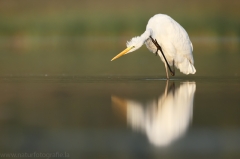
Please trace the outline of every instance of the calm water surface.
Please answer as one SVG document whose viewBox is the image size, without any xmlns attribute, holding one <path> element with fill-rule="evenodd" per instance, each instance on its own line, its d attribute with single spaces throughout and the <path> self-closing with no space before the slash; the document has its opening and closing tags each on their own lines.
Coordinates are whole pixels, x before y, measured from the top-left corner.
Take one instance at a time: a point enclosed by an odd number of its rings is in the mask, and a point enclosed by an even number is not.
<svg viewBox="0 0 240 159">
<path fill-rule="evenodd" d="M 197 77 L 188 79 L 189 76 L 176 77 L 169 81 L 156 77 L 123 77 L 113 76 L 91 77 L 83 76 L 30 76 L 2 76 L 0 80 L 0 110 L 0 142 L 1 154 L 22 153 L 39 155 L 39 153 L 61 153 L 70 158 L 176 158 L 240 158 L 240 77 Z"/>
</svg>

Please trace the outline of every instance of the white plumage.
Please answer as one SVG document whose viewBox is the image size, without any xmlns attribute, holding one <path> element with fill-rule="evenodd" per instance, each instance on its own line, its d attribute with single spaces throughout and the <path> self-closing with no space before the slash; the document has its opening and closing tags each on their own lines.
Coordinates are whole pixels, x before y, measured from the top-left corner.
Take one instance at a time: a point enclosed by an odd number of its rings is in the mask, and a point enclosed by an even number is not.
<svg viewBox="0 0 240 159">
<path fill-rule="evenodd" d="M 167 76 L 168 79 L 167 62 L 171 66 L 176 66 L 182 73 L 187 74 L 193 74 L 197 71 L 194 66 L 194 61 L 192 52 L 193 50 L 193 46 L 191 42 L 187 33 L 183 27 L 169 16 L 164 14 L 158 14 L 150 18 L 146 27 L 146 31 L 140 36 L 135 37 L 131 39 L 131 40 L 127 42 L 127 49 L 126 49 L 112 59 L 112 61 L 121 56 L 134 51 L 140 48 L 144 43 L 149 50 L 154 53 L 158 50 L 158 54 L 165 65 Z M 150 37 L 157 41 L 161 48 L 165 56 L 167 61 L 166 62 L 161 52 L 152 41 Z"/>
</svg>

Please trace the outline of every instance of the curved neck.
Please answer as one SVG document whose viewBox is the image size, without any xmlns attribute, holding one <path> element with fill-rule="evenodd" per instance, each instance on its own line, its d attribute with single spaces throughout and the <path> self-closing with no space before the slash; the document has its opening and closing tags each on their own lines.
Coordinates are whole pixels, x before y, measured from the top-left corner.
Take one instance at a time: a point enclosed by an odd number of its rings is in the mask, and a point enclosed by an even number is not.
<svg viewBox="0 0 240 159">
<path fill-rule="evenodd" d="M 142 40 L 143 39 L 144 39 L 144 43 L 151 35 L 151 31 L 152 33 L 151 29 L 146 29 L 146 31 L 140 36 Z"/>
<path fill-rule="evenodd" d="M 148 38 L 149 40 L 149 38 L 151 34 L 151 31 L 152 30 L 148 29 L 140 36 L 134 37 L 129 41 L 128 41 L 126 45 L 127 45 L 128 48 L 134 46 L 128 53 L 132 52 L 138 49 L 145 43 Z"/>
</svg>

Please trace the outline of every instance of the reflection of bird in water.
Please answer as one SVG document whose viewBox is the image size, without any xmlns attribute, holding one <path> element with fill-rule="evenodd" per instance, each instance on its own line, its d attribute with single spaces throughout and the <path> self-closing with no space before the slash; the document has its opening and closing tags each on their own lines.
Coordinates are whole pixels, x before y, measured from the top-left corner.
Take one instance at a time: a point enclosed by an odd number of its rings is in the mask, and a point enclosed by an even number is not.
<svg viewBox="0 0 240 159">
<path fill-rule="evenodd" d="M 166 146 L 184 134 L 186 131 L 192 118 L 194 93 L 195 93 L 196 87 L 195 82 L 186 82 L 181 84 L 179 88 L 175 90 L 174 82 L 172 87 L 168 88 L 168 82 L 167 82 L 164 94 L 157 99 L 158 100 L 153 100 L 145 105 L 137 101 L 132 100 L 124 99 L 114 96 L 112 96 L 112 102 L 114 106 L 122 107 L 120 109 L 126 109 L 127 117 L 127 121 L 130 126 L 135 130 L 143 132 L 148 136 L 149 141 L 153 144 L 157 146 Z"/>
<path fill-rule="evenodd" d="M 193 46 L 188 35 L 184 28 L 178 23 L 170 17 L 166 15 L 162 14 L 158 14 L 149 19 L 145 32 L 140 36 L 135 37 L 130 40 L 127 44 L 127 48 L 123 51 L 114 57 L 111 61 L 112 61 L 124 55 L 134 51 L 140 48 L 144 43 L 150 51 L 160 56 L 161 60 L 164 62 L 166 71 L 167 78 L 169 78 L 168 73 L 168 68 L 172 76 L 176 75 L 175 74 L 174 67 L 178 68 L 182 73 L 187 74 L 194 74 L 196 71 L 194 65 L 193 54 L 192 56 Z M 173 68 L 170 67 L 173 66 Z"/>
</svg>

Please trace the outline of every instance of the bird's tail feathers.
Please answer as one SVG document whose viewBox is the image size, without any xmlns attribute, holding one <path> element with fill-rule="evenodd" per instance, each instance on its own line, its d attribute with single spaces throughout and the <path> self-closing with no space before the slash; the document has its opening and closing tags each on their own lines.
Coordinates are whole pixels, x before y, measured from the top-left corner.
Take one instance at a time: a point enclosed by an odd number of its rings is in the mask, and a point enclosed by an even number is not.
<svg viewBox="0 0 240 159">
<path fill-rule="evenodd" d="M 185 61 L 181 63 L 178 64 L 178 67 L 180 71 L 181 72 L 185 74 L 195 74 L 196 70 L 194 66 L 189 60 L 185 59 Z"/>
</svg>

